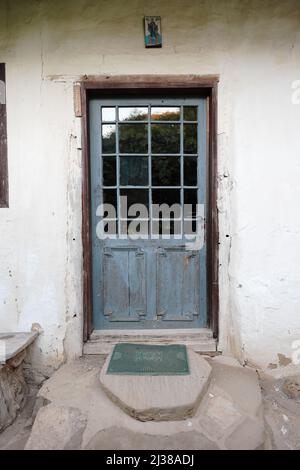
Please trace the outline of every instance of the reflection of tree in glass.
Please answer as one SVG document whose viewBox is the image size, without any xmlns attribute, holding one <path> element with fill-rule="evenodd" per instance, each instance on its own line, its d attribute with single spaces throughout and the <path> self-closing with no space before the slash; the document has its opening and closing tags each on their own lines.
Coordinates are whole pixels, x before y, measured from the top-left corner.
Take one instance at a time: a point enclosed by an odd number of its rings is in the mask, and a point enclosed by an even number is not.
<svg viewBox="0 0 300 470">
<path fill-rule="evenodd" d="M 140 110 L 141 109 L 136 108 L 127 116 L 129 117 L 124 118 L 123 121 L 147 121 L 148 117 L 148 113 Z"/>
<path fill-rule="evenodd" d="M 186 153 L 193 154 L 197 154 L 197 124 L 185 124 L 184 127 L 184 152 Z"/>
<path fill-rule="evenodd" d="M 160 153 L 164 154 L 173 153 L 180 153 L 180 124 L 159 124 L 158 121 L 178 121 L 178 112 L 174 112 L 166 111 L 166 112 L 152 115 L 151 119 L 157 122 L 151 126 L 152 153 Z M 148 153 L 148 133 L 147 131 L 148 125 L 140 123 L 136 124 L 126 124 L 126 121 L 143 121 L 147 119 L 147 114 L 136 109 L 123 120 L 124 124 L 119 123 L 119 148 L 121 153 Z M 197 153 L 197 125 L 184 125 L 184 148 L 187 153 Z M 107 128 L 103 135 L 103 153 L 115 153 L 115 126 L 106 126 Z"/>
<path fill-rule="evenodd" d="M 102 128 L 102 152 L 105 153 L 115 153 L 116 143 L 116 126 L 114 125 L 103 125 Z"/>
<path fill-rule="evenodd" d="M 167 156 L 163 157 L 152 157 L 152 184 L 155 186 L 180 186 L 180 161 L 179 157 L 174 157 Z"/>
<path fill-rule="evenodd" d="M 165 154 L 168 153 L 180 153 L 180 124 L 152 124 L 151 130 L 152 136 L 151 140 L 152 142 L 152 153 L 156 154 L 161 153 Z"/>
<path fill-rule="evenodd" d="M 121 153 L 148 153 L 148 128 L 147 124 L 125 124 L 126 121 L 144 121 L 148 119 L 148 114 L 142 111 L 136 108 L 123 120 L 124 124 L 119 124 L 119 148 Z"/>
<path fill-rule="evenodd" d="M 119 145 L 120 153 L 148 153 L 148 139 L 147 124 L 127 124 L 123 123 L 119 125 Z"/>
</svg>

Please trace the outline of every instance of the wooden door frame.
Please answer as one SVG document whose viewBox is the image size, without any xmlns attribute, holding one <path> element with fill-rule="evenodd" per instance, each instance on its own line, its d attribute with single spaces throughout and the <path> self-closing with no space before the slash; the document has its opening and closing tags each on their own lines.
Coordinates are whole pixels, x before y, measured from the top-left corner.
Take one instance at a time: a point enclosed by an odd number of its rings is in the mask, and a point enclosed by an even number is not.
<svg viewBox="0 0 300 470">
<path fill-rule="evenodd" d="M 88 105 L 90 97 L 97 93 L 103 96 L 114 93 L 128 93 L 136 91 L 148 93 L 169 92 L 207 96 L 208 109 L 208 172 L 207 176 L 208 188 L 208 217 L 206 223 L 207 249 L 207 291 L 208 299 L 207 306 L 208 326 L 212 329 L 214 337 L 218 338 L 219 320 L 219 278 L 218 274 L 219 258 L 219 239 L 217 197 L 217 91 L 219 76 L 175 75 L 127 75 L 125 76 L 112 76 L 84 77 L 74 86 L 75 108 L 75 113 L 82 118 L 82 171 L 83 175 L 82 186 L 82 233 L 83 255 L 83 341 L 87 341 L 92 331 L 92 257 L 91 234 L 91 220 L 90 211 L 91 205 L 90 182 L 89 128 Z"/>
</svg>

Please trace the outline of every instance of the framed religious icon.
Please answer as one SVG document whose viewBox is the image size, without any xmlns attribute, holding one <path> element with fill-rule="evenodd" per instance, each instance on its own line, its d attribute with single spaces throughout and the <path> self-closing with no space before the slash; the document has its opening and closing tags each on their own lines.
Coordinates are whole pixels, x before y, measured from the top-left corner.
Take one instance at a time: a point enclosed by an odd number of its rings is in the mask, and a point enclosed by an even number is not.
<svg viewBox="0 0 300 470">
<path fill-rule="evenodd" d="M 146 48 L 150 48 L 154 47 L 155 48 L 162 47 L 161 21 L 161 17 L 159 16 L 145 16 L 144 20 L 145 34 L 145 44 Z"/>
</svg>

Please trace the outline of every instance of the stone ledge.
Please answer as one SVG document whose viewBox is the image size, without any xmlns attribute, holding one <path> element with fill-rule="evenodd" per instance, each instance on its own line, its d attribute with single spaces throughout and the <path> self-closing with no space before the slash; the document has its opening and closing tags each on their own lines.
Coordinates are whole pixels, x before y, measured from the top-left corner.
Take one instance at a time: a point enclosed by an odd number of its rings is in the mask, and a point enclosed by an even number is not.
<svg viewBox="0 0 300 470">
<path fill-rule="evenodd" d="M 4 333 L 0 333 L 0 364 L 6 364 L 9 360 L 13 358 L 23 351 L 31 344 L 32 344 L 35 339 L 38 335 L 38 332 L 35 331 L 31 332 L 18 332 Z M 3 353 L 3 357 L 1 357 Z"/>
</svg>

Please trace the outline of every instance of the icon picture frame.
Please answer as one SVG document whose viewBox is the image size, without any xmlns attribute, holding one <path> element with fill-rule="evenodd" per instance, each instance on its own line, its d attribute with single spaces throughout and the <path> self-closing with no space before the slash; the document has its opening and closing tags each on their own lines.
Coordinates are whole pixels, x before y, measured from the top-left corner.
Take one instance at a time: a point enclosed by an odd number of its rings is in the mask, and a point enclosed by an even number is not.
<svg viewBox="0 0 300 470">
<path fill-rule="evenodd" d="M 154 16 L 145 16 L 144 19 L 144 25 L 145 47 L 148 48 L 161 48 L 162 46 L 162 39 L 161 22 L 161 18 L 162 17 L 153 15 Z"/>
</svg>

